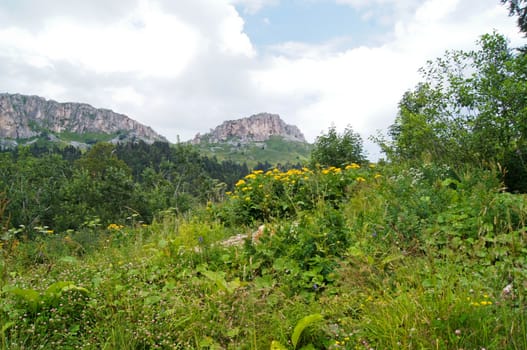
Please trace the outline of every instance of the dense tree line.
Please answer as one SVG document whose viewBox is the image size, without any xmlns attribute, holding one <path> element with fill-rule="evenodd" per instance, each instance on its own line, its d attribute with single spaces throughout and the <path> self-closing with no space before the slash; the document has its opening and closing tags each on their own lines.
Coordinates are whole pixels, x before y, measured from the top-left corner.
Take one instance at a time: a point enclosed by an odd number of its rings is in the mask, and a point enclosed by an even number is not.
<svg viewBox="0 0 527 350">
<path fill-rule="evenodd" d="M 198 204 L 221 199 L 226 190 L 233 187 L 234 183 L 249 172 L 247 166 L 201 156 L 192 146 L 182 144 L 174 145 L 158 142 L 150 145 L 142 142 L 115 145 L 100 142 L 82 153 L 78 148 L 35 144 L 0 153 L 0 192 L 8 202 L 4 215 L 5 220 L 9 219 L 9 225 L 29 233 L 47 228 L 57 230 L 75 229 L 85 224 L 96 222 L 103 225 L 115 222 L 122 222 L 130 217 L 146 222 L 151 221 L 155 214 L 163 210 L 170 209 L 183 213 Z"/>
</svg>

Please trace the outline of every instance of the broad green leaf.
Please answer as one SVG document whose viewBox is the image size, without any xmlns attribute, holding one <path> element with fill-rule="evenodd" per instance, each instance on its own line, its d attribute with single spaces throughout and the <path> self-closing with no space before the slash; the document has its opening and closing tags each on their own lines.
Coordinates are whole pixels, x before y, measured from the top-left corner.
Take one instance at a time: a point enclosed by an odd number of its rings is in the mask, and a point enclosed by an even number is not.
<svg viewBox="0 0 527 350">
<path fill-rule="evenodd" d="M 291 339 L 294 349 L 296 349 L 299 340 L 301 335 L 305 329 L 306 328 L 312 324 L 319 321 L 323 320 L 323 316 L 320 314 L 312 314 L 303 318 L 299 321 L 298 322 L 294 329 Z"/>
</svg>

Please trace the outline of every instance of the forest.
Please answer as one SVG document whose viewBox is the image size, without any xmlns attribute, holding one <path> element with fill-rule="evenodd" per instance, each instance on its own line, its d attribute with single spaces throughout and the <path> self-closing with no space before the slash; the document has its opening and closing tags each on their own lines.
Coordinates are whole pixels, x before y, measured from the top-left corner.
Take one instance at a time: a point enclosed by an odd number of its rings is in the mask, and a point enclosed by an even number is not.
<svg viewBox="0 0 527 350">
<path fill-rule="evenodd" d="M 527 349 L 527 112 L 527 58 L 525 48 L 511 48 L 506 38 L 497 32 L 482 35 L 473 51 L 451 51 L 421 68 L 422 82 L 402 96 L 394 123 L 386 133 L 372 137 L 381 146 L 387 159 L 369 162 L 361 138 L 350 126 L 341 133 L 333 127 L 316 139 L 309 162 L 282 167 L 248 166 L 204 157 L 189 145 L 131 143 L 119 145 L 100 143 L 83 153 L 73 148 L 54 149 L 31 147 L 0 153 L 0 285 L 3 301 L 0 307 L 0 345 L 2 349 L 478 349 Z M 511 12 L 519 11 L 518 2 L 511 2 Z"/>
</svg>

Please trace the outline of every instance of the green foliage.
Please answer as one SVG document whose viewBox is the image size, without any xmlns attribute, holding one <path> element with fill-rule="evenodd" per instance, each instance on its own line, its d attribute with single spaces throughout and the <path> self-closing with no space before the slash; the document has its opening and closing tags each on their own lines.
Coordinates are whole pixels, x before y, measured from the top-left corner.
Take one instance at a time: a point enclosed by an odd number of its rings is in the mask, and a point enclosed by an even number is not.
<svg viewBox="0 0 527 350">
<path fill-rule="evenodd" d="M 299 343 L 300 338 L 305 329 L 312 324 L 323 320 L 323 316 L 320 314 L 311 314 L 299 320 L 295 327 L 291 337 L 291 342 L 293 346 L 293 349 L 296 349 Z M 287 348 L 278 342 L 272 340 L 270 350 L 286 350 Z M 300 348 L 305 350 L 310 349 L 314 349 L 313 345 L 309 344 Z"/>
<path fill-rule="evenodd" d="M 271 167 L 275 167 L 279 165 L 304 163 L 309 160 L 309 156 L 312 149 L 312 145 L 302 142 L 292 141 L 286 140 L 279 136 L 271 136 L 268 140 L 261 142 L 244 143 L 233 140 L 225 143 L 210 143 L 204 140 L 199 144 L 193 146 L 198 149 L 201 154 L 211 158 L 215 158 L 221 161 L 229 161 L 240 164 L 244 163 L 250 168 L 256 168 L 259 163 L 269 163 Z"/>
<path fill-rule="evenodd" d="M 31 338 L 21 339 L 20 347 L 33 347 L 47 343 L 49 347 L 74 347 L 82 344 L 76 336 L 86 331 L 86 325 L 93 321 L 89 307 L 90 297 L 87 289 L 76 285 L 71 282 L 59 281 L 52 284 L 42 293 L 30 288 L 23 288 L 12 286 L 3 287 L 3 293 L 6 302 L 0 310 L 1 313 L 7 313 L 8 317 L 2 328 L 2 347 L 6 346 L 6 340 L 16 333 L 16 329 L 31 329 L 34 333 L 42 335 L 38 342 L 32 342 Z M 14 299 L 5 298 L 11 295 Z"/>
<path fill-rule="evenodd" d="M 73 147 L 60 148 L 43 146 L 35 144 L 0 154 L 0 192 L 4 192 L 9 201 L 5 209 L 5 218 L 9 217 L 8 229 L 16 231 L 15 238 L 34 239 L 39 233 L 38 227 L 46 227 L 51 231 L 58 232 L 69 229 L 79 229 L 83 223 L 96 218 L 104 225 L 119 222 L 132 215 L 139 215 L 142 222 L 150 222 L 162 211 L 172 208 L 179 213 L 184 213 L 200 204 L 221 200 L 227 187 L 232 187 L 238 178 L 248 173 L 247 167 L 231 163 L 219 163 L 213 159 L 203 158 L 190 145 L 179 145 L 171 146 L 167 143 L 157 142 L 151 145 L 141 142 L 116 145 L 101 143 L 95 145 L 83 154 Z"/>
<path fill-rule="evenodd" d="M 391 159 L 419 162 L 424 160 L 447 164 L 455 167 L 467 164 L 477 165 L 500 163 L 508 169 L 504 180 L 511 191 L 523 190 L 524 176 L 527 172 L 523 161 L 527 135 L 525 127 L 526 123 L 526 55 L 514 53 L 503 36 L 495 33 L 483 35 L 478 43 L 480 49 L 471 51 L 448 51 L 443 57 L 429 63 L 421 70 L 424 80 L 412 91 L 406 92 L 399 105 L 399 114 L 389 132 L 393 141 L 392 145 L 384 143 L 383 147 Z"/>
<path fill-rule="evenodd" d="M 234 191 L 227 193 L 230 198 L 212 211 L 221 219 L 230 224 L 250 224 L 278 218 L 291 217 L 303 210 L 310 210 L 316 208 L 321 201 L 329 203 L 335 207 L 339 207 L 340 203 L 353 196 L 355 192 L 371 183 L 375 183 L 382 175 L 376 172 L 374 165 L 363 168 L 355 162 L 343 168 L 331 167 L 313 170 L 306 168 L 283 171 L 273 169 L 266 172 L 255 170 L 236 183 Z"/>
<path fill-rule="evenodd" d="M 136 349 L 152 348 L 343 349 L 366 348 L 393 349 L 507 348 L 520 349 L 526 348 L 527 242 L 527 196 L 501 192 L 496 171 L 467 168 L 463 170 L 428 164 L 413 168 L 401 164 L 375 168 L 322 169 L 315 171 L 253 173 L 235 190 L 255 196 L 259 183 L 265 188 L 287 184 L 306 175 L 312 180 L 300 183 L 290 195 L 313 193 L 311 205 L 265 219 L 263 231 L 243 244 L 226 244 L 225 238 L 253 230 L 243 226 L 227 226 L 217 219 L 221 206 L 210 205 L 180 216 L 169 210 L 148 225 L 141 224 L 137 215 L 123 224 L 115 223 L 105 226 L 95 219 L 85 223 L 83 228 L 65 233 L 40 235 L 37 240 L 20 243 L 6 258 L 8 268 L 0 308 L 0 339 L 4 348 L 66 348 L 70 347 Z M 230 196 L 225 205 L 235 209 L 237 202 Z M 365 181 L 355 182 L 360 175 Z"/>
<path fill-rule="evenodd" d="M 343 167 L 349 164 L 354 163 L 363 164 L 366 160 L 364 152 L 362 139 L 359 134 L 354 132 L 350 125 L 347 127 L 342 134 L 338 134 L 334 126 L 329 128 L 328 133 L 320 136 L 315 140 L 314 148 L 311 153 L 311 164 L 314 166 L 319 166 L 328 167 L 332 166 L 337 167 Z"/>
</svg>

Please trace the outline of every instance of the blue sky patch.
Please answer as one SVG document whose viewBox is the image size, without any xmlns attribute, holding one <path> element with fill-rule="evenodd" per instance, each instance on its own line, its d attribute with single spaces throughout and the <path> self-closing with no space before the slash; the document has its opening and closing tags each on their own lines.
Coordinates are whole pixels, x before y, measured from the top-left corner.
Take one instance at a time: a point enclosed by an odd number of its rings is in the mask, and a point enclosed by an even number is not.
<svg viewBox="0 0 527 350">
<path fill-rule="evenodd" d="M 238 8 L 239 13 L 243 16 L 245 23 L 244 30 L 256 47 L 268 46 L 291 41 L 309 44 L 320 44 L 338 38 L 351 38 L 350 42 L 354 46 L 364 45 L 374 38 L 379 36 L 386 28 L 382 28 L 373 20 L 366 20 L 361 18 L 361 14 L 351 7 L 346 5 L 341 5 L 330 2 L 322 1 L 313 2 L 309 1 L 284 1 L 277 5 L 265 7 L 253 14 L 245 13 L 242 8 Z"/>
</svg>

